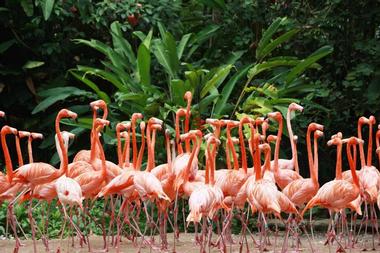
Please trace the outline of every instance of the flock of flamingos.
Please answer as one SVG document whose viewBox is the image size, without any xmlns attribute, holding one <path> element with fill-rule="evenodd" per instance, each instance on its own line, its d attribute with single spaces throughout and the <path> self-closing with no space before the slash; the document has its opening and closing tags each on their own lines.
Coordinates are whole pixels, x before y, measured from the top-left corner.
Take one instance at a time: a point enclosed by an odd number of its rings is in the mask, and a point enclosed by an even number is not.
<svg viewBox="0 0 380 253">
<path fill-rule="evenodd" d="M 40 235 L 45 248 L 49 252 L 48 231 L 49 208 L 45 214 L 45 229 L 40 229 L 33 217 L 33 199 L 51 204 L 54 199 L 58 199 L 58 207 L 64 214 L 64 223 L 61 233 L 61 240 L 68 228 L 74 242 L 93 251 L 90 241 L 90 223 L 94 223 L 103 229 L 104 251 L 114 246 L 118 252 L 133 246 L 140 251 L 142 247 L 157 250 L 176 250 L 180 236 L 178 223 L 184 221 L 185 227 L 193 222 L 195 228 L 194 243 L 203 253 L 214 247 L 224 252 L 234 243 L 247 252 L 256 248 L 261 251 L 269 250 L 274 236 L 275 246 L 279 232 L 269 228 L 268 222 L 278 219 L 285 227 L 285 232 L 280 233 L 284 241 L 278 246 L 281 252 L 300 251 L 300 234 L 306 235 L 312 251 L 314 235 L 311 209 L 316 206 L 328 209 L 330 218 L 325 244 L 341 252 L 354 248 L 376 248 L 375 237 L 379 237 L 375 205 L 380 205 L 380 172 L 372 165 L 373 127 L 376 122 L 373 116 L 359 118 L 357 137 L 343 138 L 341 133 L 332 136 L 327 145 L 337 147 L 336 178 L 320 187 L 318 180 L 318 139 L 323 136 L 323 126 L 316 123 L 309 123 L 306 138 L 310 178 L 300 176 L 297 158 L 297 136 L 293 134 L 290 119 L 295 111 L 303 112 L 303 107 L 295 103 L 289 105 L 286 121 L 292 152 L 292 159 L 279 159 L 279 153 L 283 130 L 283 115 L 279 112 L 272 112 L 262 118 L 241 117 L 240 121 L 207 119 L 205 123 L 213 129 L 206 134 L 190 128 L 192 93 L 186 92 L 184 97 L 188 107 L 177 109 L 175 120 L 175 138 L 171 139 L 170 130 L 162 131 L 163 121 L 152 117 L 145 123 L 142 113 L 134 113 L 129 122 L 117 123 L 116 130 L 118 164 L 106 160 L 101 140 L 101 131 L 111 123 L 107 120 L 108 109 L 105 102 L 101 100 L 92 102 L 93 122 L 91 133 L 91 150 L 80 150 L 70 164 L 68 160 L 69 142 L 75 135 L 60 129 L 60 122 L 62 118 L 77 119 L 77 114 L 66 109 L 60 110 L 55 120 L 56 146 L 61 162 L 59 170 L 47 163 L 33 161 L 32 142 L 43 135 L 19 130 L 6 125 L 1 128 L 1 143 L 5 158 L 6 174 L 0 173 L 0 201 L 8 202 L 7 223 L 13 231 L 15 240 L 14 253 L 23 245 L 17 234 L 22 230 L 14 213 L 14 206 L 29 200 L 28 215 L 32 232 L 34 252 L 38 252 L 36 237 Z M 155 158 L 156 134 L 164 133 L 167 158 L 167 163 L 157 165 Z M 14 170 L 7 144 L 7 135 L 14 136 L 18 158 L 18 168 Z M 95 202 L 100 199 L 104 201 L 104 217 L 94 217 L 89 213 Z M 221 148 L 221 137 L 223 141 L 226 169 L 216 168 L 216 157 Z M 28 138 L 29 163 L 24 164 L 20 144 L 20 138 Z M 234 218 L 241 224 L 240 240 L 232 237 L 231 225 Z M 365 124 L 369 126 L 367 157 L 365 155 L 362 128 Z M 345 144 L 349 170 L 342 171 L 342 151 Z M 380 124 L 376 136 L 376 154 L 380 157 Z M 277 135 L 266 135 L 270 124 L 277 127 Z M 169 248 L 167 228 L 173 231 L 173 245 Z M 198 160 L 199 153 L 204 151 L 205 163 L 201 166 Z M 359 150 L 360 169 L 356 170 L 357 146 Z M 255 217 L 254 228 L 257 233 L 247 223 Z M 367 234 L 368 228 L 372 229 L 372 244 Z M 273 161 L 270 144 L 275 142 Z M 105 216 L 111 217 L 109 223 L 105 224 Z M 363 217 L 360 222 L 355 221 L 358 215 Z M 307 210 L 310 218 L 303 219 Z M 5 113 L 0 111 L 0 117 L 4 119 Z M 225 127 L 225 137 L 220 134 Z M 249 168 L 248 161 L 252 161 L 253 166 Z M 159 234 L 159 240 L 155 239 L 154 234 Z M 352 218 L 349 223 L 346 213 Z M 189 209 L 186 217 L 184 208 Z M 143 164 L 144 152 L 147 158 Z M 143 217 L 145 226 L 140 224 Z"/>
</svg>

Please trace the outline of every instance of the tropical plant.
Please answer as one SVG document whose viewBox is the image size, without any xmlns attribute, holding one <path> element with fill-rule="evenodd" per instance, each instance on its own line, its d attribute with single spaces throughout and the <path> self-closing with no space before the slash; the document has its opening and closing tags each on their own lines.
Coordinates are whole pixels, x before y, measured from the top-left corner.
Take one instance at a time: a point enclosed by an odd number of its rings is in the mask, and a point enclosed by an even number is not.
<svg viewBox="0 0 380 253">
<path fill-rule="evenodd" d="M 278 18 L 263 32 L 263 36 L 259 42 L 256 51 L 256 63 L 248 71 L 247 80 L 237 101 L 235 109 L 239 106 L 246 93 L 250 93 L 243 102 L 241 108 L 243 112 L 261 115 L 276 110 L 280 111 L 285 115 L 288 104 L 292 102 L 298 102 L 300 97 L 304 97 L 312 93 L 320 93 L 312 95 L 315 97 L 322 94 L 323 90 L 318 90 L 318 83 L 310 81 L 303 75 L 306 70 L 311 69 L 322 69 L 317 61 L 331 53 L 334 49 L 330 46 L 323 46 L 308 56 L 302 59 L 294 56 L 274 56 L 272 52 L 282 44 L 288 41 L 302 30 L 295 28 L 286 29 L 281 35 L 275 36 L 282 27 L 286 27 L 288 22 L 287 18 Z M 258 79 L 258 75 L 263 77 Z"/>
</svg>

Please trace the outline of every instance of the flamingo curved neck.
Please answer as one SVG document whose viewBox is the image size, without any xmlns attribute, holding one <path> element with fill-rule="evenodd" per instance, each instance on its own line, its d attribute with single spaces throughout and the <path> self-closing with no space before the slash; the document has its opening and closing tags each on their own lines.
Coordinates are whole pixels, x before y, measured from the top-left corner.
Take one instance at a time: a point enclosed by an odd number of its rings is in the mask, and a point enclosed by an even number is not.
<svg viewBox="0 0 380 253">
<path fill-rule="evenodd" d="M 21 149 L 20 144 L 20 139 L 18 135 L 16 135 L 15 138 L 16 149 L 18 160 L 18 166 L 20 167 L 24 165 Z"/>
<path fill-rule="evenodd" d="M 118 166 L 121 167 L 122 167 L 122 162 L 123 164 L 122 157 L 121 143 L 120 134 L 120 130 L 116 129 L 117 146 L 117 150 L 118 162 Z"/>
<path fill-rule="evenodd" d="M 243 125 L 244 124 L 240 124 L 239 127 L 239 139 L 241 150 L 241 159 L 242 167 L 245 173 L 247 173 L 247 160 L 245 146 L 243 131 L 242 129 Z"/>
<path fill-rule="evenodd" d="M 314 163 L 313 159 L 311 143 L 311 130 L 309 129 L 308 128 L 306 138 L 307 146 L 308 160 L 309 166 L 309 170 L 311 177 L 312 175 L 312 171 Z"/>
<path fill-rule="evenodd" d="M 361 141 L 359 144 L 359 149 L 360 157 L 361 167 L 364 167 L 365 165 L 365 160 L 364 149 L 364 145 Z M 358 124 L 358 138 L 362 140 L 362 125 L 359 121 Z"/>
<path fill-rule="evenodd" d="M 319 168 L 318 161 L 318 137 L 316 136 L 314 136 L 314 165 L 312 170 L 311 171 L 311 177 L 315 185 L 317 185 L 319 184 L 318 179 L 318 166 Z M 340 172 L 341 170 L 341 158 L 340 160 Z M 340 146 L 342 145 L 341 143 Z M 341 155 L 341 150 L 340 153 Z"/>
<path fill-rule="evenodd" d="M 177 150 L 178 154 L 182 154 L 183 152 L 182 145 L 180 141 L 180 125 L 179 127 L 180 123 L 179 115 L 177 112 L 176 116 L 175 129 L 176 134 L 176 138 Z"/>
<path fill-rule="evenodd" d="M 126 167 L 130 167 L 130 130 L 128 130 L 126 137 L 126 139 L 124 145 L 122 157 L 122 165 Z"/>
<path fill-rule="evenodd" d="M 281 117 L 278 122 L 279 126 L 278 130 L 276 143 L 275 145 L 274 162 L 274 169 L 276 175 L 279 171 L 278 163 L 279 157 L 279 151 L 280 147 L 281 139 L 283 129 L 283 124 L 282 117 Z"/>
<path fill-rule="evenodd" d="M 371 166 L 372 164 L 372 151 L 373 139 L 372 141 L 373 129 L 371 121 L 369 124 L 369 137 L 368 141 L 367 158 L 367 166 Z"/>
<path fill-rule="evenodd" d="M 28 138 L 28 153 L 29 163 L 33 163 L 34 161 L 32 147 L 32 138 L 30 135 Z"/>
<path fill-rule="evenodd" d="M 239 164 L 237 155 L 235 147 L 232 141 L 232 139 L 231 135 L 230 130 L 226 133 L 228 134 L 227 137 L 228 138 L 227 141 L 229 146 L 229 150 L 231 150 L 233 161 L 234 169 L 237 170 L 239 169 Z"/>
<path fill-rule="evenodd" d="M 67 151 L 65 148 L 64 142 L 62 136 L 60 128 L 60 121 L 62 117 L 59 114 L 56 119 L 55 125 L 57 138 L 58 138 L 60 148 L 62 152 L 62 157 L 60 167 L 58 171 L 57 172 L 57 177 L 59 177 L 66 173 L 67 172 L 68 164 L 68 158 Z"/>
<path fill-rule="evenodd" d="M 287 127 L 290 141 L 292 153 L 292 160 L 294 164 L 295 171 L 299 174 L 298 156 L 297 153 L 296 144 L 294 140 L 294 135 L 292 130 L 291 121 L 291 112 L 293 111 L 288 108 L 287 115 Z"/>
<path fill-rule="evenodd" d="M 142 160 L 145 149 L 145 129 L 141 129 L 141 145 L 138 156 L 137 162 L 135 167 L 136 168 L 134 169 L 141 170 L 141 168 Z M 148 151 L 149 153 L 149 148 Z"/>
<path fill-rule="evenodd" d="M 137 160 L 137 148 L 136 131 L 136 123 L 135 119 L 132 119 L 131 125 L 132 129 L 132 153 L 133 159 L 132 157 L 132 162 L 135 168 L 136 168 Z"/>
<path fill-rule="evenodd" d="M 6 172 L 9 184 L 12 181 L 14 173 L 13 172 L 13 167 L 12 162 L 9 151 L 6 141 L 6 135 L 9 133 L 3 133 L 3 131 L 1 131 L 1 143 L 4 154 L 6 168 Z"/>
<path fill-rule="evenodd" d="M 261 157 L 261 153 L 259 147 L 259 140 L 256 138 L 254 138 L 254 147 L 253 147 L 255 151 L 254 154 L 254 163 L 255 177 L 256 181 L 261 179 L 262 178 L 261 171 L 261 160 L 260 162 Z"/>
<path fill-rule="evenodd" d="M 353 162 L 352 160 L 351 147 L 352 144 L 348 142 L 347 145 L 347 151 L 348 159 L 350 163 L 350 168 L 353 180 L 354 185 L 358 188 L 360 188 L 359 181 L 356 171 L 356 166 Z"/>
</svg>

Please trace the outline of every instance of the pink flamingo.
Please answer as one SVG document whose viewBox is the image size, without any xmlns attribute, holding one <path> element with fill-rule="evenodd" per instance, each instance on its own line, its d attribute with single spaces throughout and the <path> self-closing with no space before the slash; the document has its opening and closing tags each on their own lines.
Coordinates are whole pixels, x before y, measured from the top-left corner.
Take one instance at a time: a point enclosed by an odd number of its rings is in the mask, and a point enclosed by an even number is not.
<svg viewBox="0 0 380 253">
<path fill-rule="evenodd" d="M 303 178 L 296 172 L 291 170 L 280 170 L 278 164 L 279 156 L 279 152 L 281 139 L 283 128 L 283 120 L 282 116 L 280 112 L 274 112 L 268 114 L 268 117 L 273 119 L 277 121 L 279 125 L 275 149 L 274 158 L 274 173 L 276 182 L 278 186 L 282 189 L 283 189 L 291 182 L 295 180 Z"/>
<path fill-rule="evenodd" d="M 91 130 L 90 137 L 90 141 L 94 140 L 93 139 L 94 127 L 94 122 L 97 117 L 97 112 L 98 108 L 103 110 L 103 114 L 102 119 L 106 119 L 108 115 L 108 108 L 106 103 L 102 100 L 97 100 L 90 103 L 90 106 L 93 112 L 93 124 Z M 91 158 L 91 150 L 80 150 L 75 156 L 73 160 L 73 162 L 81 161 L 85 161 L 89 162 Z M 99 158 L 100 154 L 98 150 L 97 151 L 95 146 L 95 157 Z M 92 143 L 91 141 L 91 146 L 93 146 Z"/>
<path fill-rule="evenodd" d="M 296 144 L 294 140 L 294 135 L 292 130 L 291 121 L 291 114 L 293 111 L 297 111 L 302 112 L 304 108 L 296 103 L 291 103 L 288 108 L 286 119 L 289 137 L 290 142 L 292 151 L 292 157 L 289 161 L 289 159 L 279 159 L 278 162 L 279 169 L 286 169 L 295 170 L 299 175 L 299 170 L 297 154 L 297 149 Z M 271 166 L 272 169 L 274 169 L 274 161 L 272 161 Z"/>
<path fill-rule="evenodd" d="M 10 202 L 8 206 L 8 212 L 10 216 L 11 225 L 16 237 L 17 235 L 15 224 L 13 216 L 13 206 L 20 196 L 22 196 L 26 191 L 30 189 L 32 195 L 34 188 L 38 185 L 48 183 L 60 177 L 66 172 L 67 168 L 67 158 L 63 157 L 63 161 L 61 161 L 61 166 L 59 170 L 57 170 L 49 164 L 45 163 L 33 163 L 21 166 L 15 171 L 10 171 L 10 179 L 14 183 L 21 183 L 27 185 L 27 188 L 19 195 Z M 55 122 L 56 126 L 56 133 L 61 143 L 60 144 L 61 148 L 64 153 L 64 145 L 62 139 L 59 123 L 62 118 L 70 118 L 75 119 L 77 118 L 77 114 L 66 109 L 62 109 L 58 114 Z M 34 226 L 32 221 L 31 223 L 33 238 L 35 238 L 35 231 Z M 28 213 L 29 217 L 32 217 L 31 208 L 29 208 Z M 19 246 L 16 241 L 15 251 L 18 251 Z M 34 239 L 34 250 L 36 253 L 36 245 Z"/>
<path fill-rule="evenodd" d="M 315 196 L 307 203 L 306 207 L 302 210 L 301 216 L 303 216 L 306 211 L 314 206 L 319 205 L 329 209 L 331 219 L 329 227 L 331 229 L 330 233 L 329 231 L 328 242 L 330 246 L 330 241 L 336 237 L 335 230 L 333 224 L 333 213 L 338 212 L 343 209 L 347 207 L 347 205 L 358 197 L 360 192 L 359 179 L 354 168 L 350 167 L 353 179 L 353 184 L 345 180 L 341 179 L 335 179 L 325 184 L 320 188 Z M 334 138 L 328 142 L 328 146 L 333 144 L 338 146 L 337 159 L 337 163 L 341 164 L 341 150 L 342 140 L 339 138 Z M 356 138 L 353 137 L 348 140 L 347 145 L 353 145 L 359 142 Z M 341 244 L 337 241 L 341 248 Z M 341 167 L 338 164 L 337 168 Z"/>
</svg>

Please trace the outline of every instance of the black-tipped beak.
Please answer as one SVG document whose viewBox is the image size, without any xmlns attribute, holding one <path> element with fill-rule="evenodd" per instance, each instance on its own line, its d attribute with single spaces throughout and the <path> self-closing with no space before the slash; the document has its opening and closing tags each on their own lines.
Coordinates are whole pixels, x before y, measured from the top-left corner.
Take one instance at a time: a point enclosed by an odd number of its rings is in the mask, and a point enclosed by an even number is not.
<svg viewBox="0 0 380 253">
<path fill-rule="evenodd" d="M 76 118 L 73 120 L 77 123 L 79 123 L 78 118 Z"/>
</svg>

